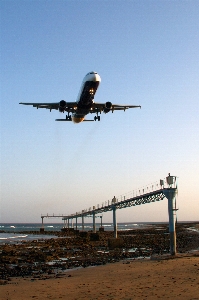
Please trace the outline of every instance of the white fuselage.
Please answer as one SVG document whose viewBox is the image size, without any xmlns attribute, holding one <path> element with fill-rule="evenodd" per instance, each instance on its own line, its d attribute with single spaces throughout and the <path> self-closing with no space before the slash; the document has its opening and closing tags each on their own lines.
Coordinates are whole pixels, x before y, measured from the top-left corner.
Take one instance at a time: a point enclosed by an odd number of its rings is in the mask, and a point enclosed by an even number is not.
<svg viewBox="0 0 199 300">
<path fill-rule="evenodd" d="M 94 97 L 101 80 L 100 76 L 95 72 L 89 72 L 84 78 L 78 95 L 77 100 L 77 107 L 76 112 L 72 115 L 72 119 L 75 123 L 79 123 L 83 121 L 85 117 L 90 111 L 94 102 Z"/>
</svg>

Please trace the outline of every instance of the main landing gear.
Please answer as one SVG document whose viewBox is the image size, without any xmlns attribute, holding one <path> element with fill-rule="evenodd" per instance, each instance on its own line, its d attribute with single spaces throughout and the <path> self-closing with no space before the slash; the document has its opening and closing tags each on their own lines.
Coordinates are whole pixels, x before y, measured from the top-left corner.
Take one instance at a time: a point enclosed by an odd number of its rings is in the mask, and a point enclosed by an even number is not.
<svg viewBox="0 0 199 300">
<path fill-rule="evenodd" d="M 100 116 L 95 116 L 94 119 L 95 122 L 97 120 L 100 121 Z"/>
<path fill-rule="evenodd" d="M 72 116 L 68 114 L 67 116 L 66 114 L 66 120 L 71 121 L 72 121 Z"/>
</svg>

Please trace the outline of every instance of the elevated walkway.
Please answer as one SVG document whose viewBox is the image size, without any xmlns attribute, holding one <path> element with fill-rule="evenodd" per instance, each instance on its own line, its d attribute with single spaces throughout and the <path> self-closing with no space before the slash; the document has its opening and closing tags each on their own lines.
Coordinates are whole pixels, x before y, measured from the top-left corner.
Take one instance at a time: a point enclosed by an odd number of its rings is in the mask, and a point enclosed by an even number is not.
<svg viewBox="0 0 199 300">
<path fill-rule="evenodd" d="M 93 220 L 93 232 L 96 233 L 96 227 L 95 220 L 97 214 L 101 214 L 109 211 L 113 211 L 113 219 L 114 233 L 114 237 L 117 238 L 117 229 L 116 210 L 144 204 L 164 200 L 166 197 L 168 200 L 169 222 L 170 240 L 171 254 L 176 254 L 176 241 L 175 226 L 176 204 L 175 198 L 178 191 L 177 184 L 177 180 L 176 176 L 171 176 L 169 172 L 169 176 L 166 177 L 166 180 L 160 180 L 160 184 L 158 187 L 162 186 L 156 190 L 154 190 L 152 185 L 152 191 L 148 192 L 148 188 L 144 189 L 141 189 L 136 192 L 136 196 L 125 199 L 118 201 L 115 196 L 111 201 L 108 201 L 108 205 L 102 205 L 101 207 L 97 206 L 97 209 L 94 205 L 92 210 L 91 208 L 65 216 L 61 215 L 41 215 L 42 221 L 42 229 L 43 227 L 43 219 L 46 218 L 61 217 L 67 225 L 69 229 L 70 220 L 76 219 L 76 230 L 77 228 L 77 219 L 80 218 L 82 219 L 82 230 L 84 230 L 84 218 L 92 216 Z"/>
</svg>

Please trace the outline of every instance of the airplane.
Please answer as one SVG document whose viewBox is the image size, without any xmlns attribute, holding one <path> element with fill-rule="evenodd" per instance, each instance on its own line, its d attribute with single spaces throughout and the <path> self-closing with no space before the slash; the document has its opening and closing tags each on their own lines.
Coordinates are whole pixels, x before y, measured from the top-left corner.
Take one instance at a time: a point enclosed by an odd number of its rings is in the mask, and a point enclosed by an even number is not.
<svg viewBox="0 0 199 300">
<path fill-rule="evenodd" d="M 96 121 L 96 120 L 100 121 L 100 116 L 101 112 L 107 113 L 111 111 L 113 112 L 116 110 L 125 110 L 130 108 L 134 108 L 141 107 L 140 105 L 121 105 L 113 104 L 108 101 L 104 103 L 98 103 L 94 102 L 94 97 L 97 90 L 101 81 L 99 74 L 95 72 L 89 72 L 84 78 L 77 98 L 76 102 L 67 102 L 63 100 L 53 103 L 28 103 L 20 102 L 19 104 L 27 105 L 31 105 L 37 108 L 45 108 L 51 110 L 55 109 L 62 113 L 67 112 L 66 119 L 56 119 L 56 121 L 72 121 L 75 123 L 79 123 L 83 121 Z M 86 115 L 90 113 L 96 114 L 93 120 L 89 120 L 85 119 Z"/>
</svg>

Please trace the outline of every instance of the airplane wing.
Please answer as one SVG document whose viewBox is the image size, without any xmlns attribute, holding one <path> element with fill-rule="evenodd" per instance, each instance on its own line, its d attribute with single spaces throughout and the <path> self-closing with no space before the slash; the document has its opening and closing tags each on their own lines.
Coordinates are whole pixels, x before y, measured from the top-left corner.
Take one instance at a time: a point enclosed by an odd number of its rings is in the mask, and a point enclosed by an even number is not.
<svg viewBox="0 0 199 300">
<path fill-rule="evenodd" d="M 104 103 L 95 103 L 93 104 L 91 113 L 94 113 L 103 111 L 105 112 L 107 108 L 109 112 L 110 111 L 114 112 L 116 110 L 121 110 L 125 111 L 126 109 L 133 108 L 139 108 L 137 107 L 141 108 L 141 106 L 139 105 L 124 105 L 112 104 L 111 102 L 108 102 Z"/>
<path fill-rule="evenodd" d="M 32 105 L 34 107 L 39 108 L 54 109 L 58 109 L 59 107 L 59 102 L 53 103 L 27 103 L 21 102 L 18 104 L 27 105 Z"/>
<path fill-rule="evenodd" d="M 125 112 L 126 109 L 133 108 L 139 108 L 137 107 L 141 108 L 141 106 L 139 105 L 117 105 L 113 104 L 111 109 L 114 110 L 124 110 Z"/>
<path fill-rule="evenodd" d="M 27 103 L 21 102 L 18 104 L 27 105 L 32 105 L 33 107 L 40 108 L 45 108 L 50 110 L 51 111 L 53 109 L 58 110 L 63 109 L 64 111 L 73 112 L 71 113 L 75 112 L 75 108 L 77 107 L 77 103 L 75 102 L 66 102 L 63 100 L 59 101 L 61 102 L 49 103 Z"/>
</svg>

